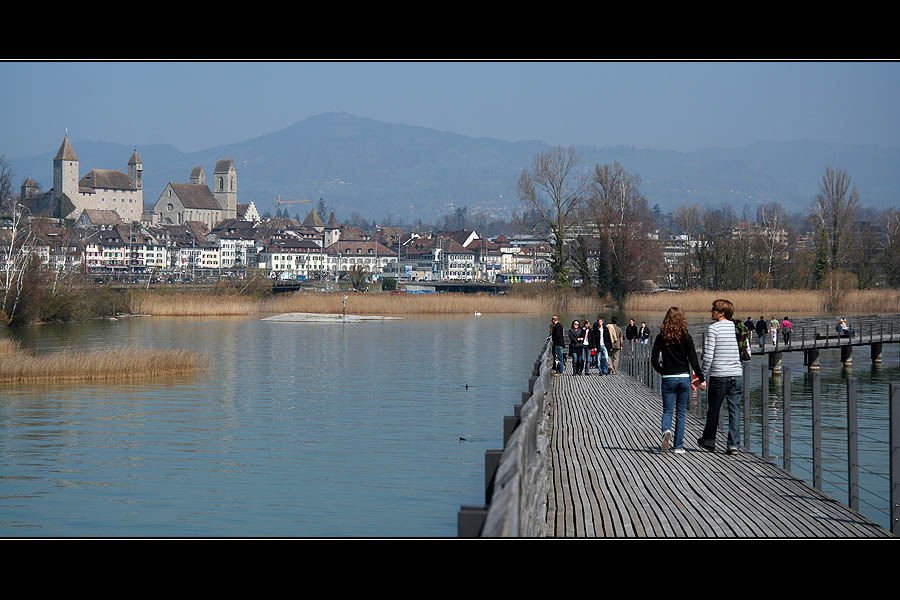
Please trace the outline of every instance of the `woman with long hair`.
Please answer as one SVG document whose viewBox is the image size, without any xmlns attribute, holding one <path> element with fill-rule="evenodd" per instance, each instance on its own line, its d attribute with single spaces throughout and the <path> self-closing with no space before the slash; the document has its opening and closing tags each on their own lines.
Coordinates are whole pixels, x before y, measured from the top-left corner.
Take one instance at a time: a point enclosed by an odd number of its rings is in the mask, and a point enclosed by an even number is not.
<svg viewBox="0 0 900 600">
<path fill-rule="evenodd" d="M 691 389 L 691 368 L 697 377 L 700 390 L 705 389 L 706 385 L 692 338 L 688 332 L 686 317 L 678 307 L 671 307 L 668 311 L 653 344 L 651 355 L 651 366 L 662 376 L 661 391 L 663 406 L 661 452 L 666 453 L 672 441 L 673 433 L 672 429 L 673 411 L 675 412 L 674 453 L 681 454 L 685 452 L 683 447 L 686 407 Z"/>
<path fill-rule="evenodd" d="M 568 331 L 569 347 L 569 351 L 573 361 L 573 374 L 578 376 L 582 372 L 584 364 L 583 360 L 584 356 L 583 346 L 585 333 L 578 320 L 574 320 L 571 327 Z"/>
</svg>

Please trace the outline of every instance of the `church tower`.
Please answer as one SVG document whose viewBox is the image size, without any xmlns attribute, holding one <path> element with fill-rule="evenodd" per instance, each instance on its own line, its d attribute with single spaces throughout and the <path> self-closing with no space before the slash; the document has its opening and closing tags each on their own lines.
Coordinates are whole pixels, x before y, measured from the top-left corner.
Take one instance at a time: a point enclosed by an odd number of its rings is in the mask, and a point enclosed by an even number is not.
<svg viewBox="0 0 900 600">
<path fill-rule="evenodd" d="M 237 192 L 236 169 L 232 159 L 219 159 L 216 164 L 214 172 L 213 183 L 213 193 L 223 210 L 223 219 L 232 219 L 236 218 L 237 212 Z"/>
<path fill-rule="evenodd" d="M 136 196 L 141 207 L 143 206 L 142 197 L 142 162 L 135 149 L 128 163 L 128 176 L 136 190 L 137 191 Z"/>
<path fill-rule="evenodd" d="M 74 205 L 78 206 L 79 160 L 67 135 L 66 135 L 53 162 L 53 190 L 54 200 L 58 200 L 64 193 Z"/>
</svg>

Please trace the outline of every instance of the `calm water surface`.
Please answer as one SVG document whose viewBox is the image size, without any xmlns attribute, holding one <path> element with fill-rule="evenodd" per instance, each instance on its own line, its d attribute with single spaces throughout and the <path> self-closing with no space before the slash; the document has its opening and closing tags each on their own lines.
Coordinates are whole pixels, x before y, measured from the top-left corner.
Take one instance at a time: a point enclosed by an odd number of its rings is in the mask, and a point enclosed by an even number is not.
<svg viewBox="0 0 900 600">
<path fill-rule="evenodd" d="M 0 535 L 8 537 L 122 536 L 129 537 L 235 536 L 454 537 L 459 506 L 483 504 L 484 450 L 502 447 L 502 420 L 520 400 L 547 333 L 548 318 L 541 315 L 424 318 L 352 324 L 280 323 L 248 319 L 200 319 L 136 318 L 74 326 L 42 326 L 16 332 L 26 346 L 42 351 L 125 346 L 194 349 L 210 358 L 208 375 L 131 383 L 32 385 L 0 388 Z M 842 369 L 837 350 L 821 352 L 825 491 L 846 505 L 846 377 L 858 379 L 862 514 L 888 527 L 887 384 L 900 381 L 900 349 L 885 344 L 883 367 L 873 369 L 866 350 L 856 349 L 853 370 Z M 793 474 L 811 482 L 810 380 L 799 352 L 783 354 L 793 373 Z M 781 465 L 781 377 L 769 377 L 773 461 Z M 753 420 L 752 451 L 760 452 L 761 411 L 760 374 L 755 370 L 750 383 Z M 636 315 L 657 329 L 660 315 Z M 693 411 L 705 415 L 702 395 L 694 399 Z M 586 315 L 560 315 L 564 324 Z"/>
<path fill-rule="evenodd" d="M 209 375 L 130 383 L 35 385 L 2 388 L 0 411 L 0 536 L 456 536 L 456 513 L 463 504 L 483 504 L 484 450 L 502 447 L 502 419 L 519 402 L 546 334 L 546 317 L 485 316 L 339 324 L 266 322 L 255 319 L 189 319 L 135 318 L 77 326 L 42 326 L 18 333 L 25 345 L 45 352 L 62 348 L 89 349 L 134 344 L 146 347 L 195 349 L 210 358 Z"/>
</svg>

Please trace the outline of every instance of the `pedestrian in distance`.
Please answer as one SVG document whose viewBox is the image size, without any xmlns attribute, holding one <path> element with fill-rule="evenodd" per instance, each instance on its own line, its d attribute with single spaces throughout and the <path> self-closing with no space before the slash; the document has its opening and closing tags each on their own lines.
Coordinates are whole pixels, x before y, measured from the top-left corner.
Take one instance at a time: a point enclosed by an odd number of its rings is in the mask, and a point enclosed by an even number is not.
<svg viewBox="0 0 900 600">
<path fill-rule="evenodd" d="M 673 453 L 684 454 L 683 442 L 684 438 L 686 407 L 692 388 L 692 370 L 696 376 L 699 389 L 706 389 L 706 383 L 697 356 L 693 340 L 688 332 L 686 317 L 678 307 L 671 307 L 668 311 L 653 344 L 651 352 L 651 367 L 661 375 L 661 391 L 663 408 L 661 425 L 662 431 L 661 452 L 665 454 L 673 440 L 673 411 L 675 420 Z"/>
<path fill-rule="evenodd" d="M 621 328 L 617 326 L 617 317 L 613 317 L 610 323 L 606 325 L 606 330 L 604 336 L 604 340 L 607 344 L 607 348 L 609 355 L 610 370 L 613 375 L 618 373 L 618 366 L 619 350 L 621 349 L 623 341 Z"/>
<path fill-rule="evenodd" d="M 777 350 L 777 340 L 778 332 L 780 328 L 780 322 L 773 316 L 769 323 L 769 328 L 772 340 L 772 342 Z"/>
<path fill-rule="evenodd" d="M 628 341 L 630 345 L 630 350 L 633 351 L 637 340 L 639 336 L 638 332 L 638 328 L 635 323 L 634 319 L 630 319 L 629 325 L 625 328 L 625 337 Z"/>
<path fill-rule="evenodd" d="M 607 334 L 603 318 L 598 316 L 597 320 L 592 331 L 593 336 L 592 342 L 597 349 L 597 353 L 600 375 L 608 375 L 610 371 L 609 364 L 609 354 L 606 340 Z"/>
<path fill-rule="evenodd" d="M 573 375 L 580 375 L 583 368 L 583 350 L 584 332 L 578 320 L 574 320 L 571 327 L 568 331 L 569 351 L 573 365 Z"/>
<path fill-rule="evenodd" d="M 583 375 L 589 375 L 589 368 L 591 360 L 590 319 L 584 319 L 583 332 L 582 352 L 583 354 Z"/>
<path fill-rule="evenodd" d="M 792 325 L 787 316 L 786 315 L 781 323 L 781 332 L 784 340 L 784 344 L 788 346 L 792 345 L 791 344 Z"/>
<path fill-rule="evenodd" d="M 565 342 L 563 326 L 559 321 L 558 316 L 554 315 L 551 321 L 551 334 L 553 349 L 556 361 L 556 370 L 552 376 L 560 376 L 564 371 L 564 350 Z"/>
<path fill-rule="evenodd" d="M 702 356 L 701 369 L 708 386 L 708 408 L 705 427 L 702 437 L 697 440 L 699 446 L 711 452 L 715 452 L 715 438 L 722 404 L 727 401 L 729 423 L 726 454 L 737 454 L 740 441 L 739 420 L 743 382 L 743 372 L 735 326 L 732 320 L 734 306 L 729 300 L 717 299 L 712 303 L 711 314 L 712 323 L 707 330 Z"/>
<path fill-rule="evenodd" d="M 751 333 L 755 331 L 755 325 L 753 320 L 752 317 L 748 317 L 747 321 L 746 319 L 745 325 Z"/>
<path fill-rule="evenodd" d="M 639 331 L 639 336 L 641 344 L 649 345 L 649 342 L 651 334 L 649 326 L 647 326 L 646 322 L 642 322 Z"/>
<path fill-rule="evenodd" d="M 763 350 L 768 329 L 767 324 L 765 320 L 763 315 L 761 315 L 759 321 L 756 322 L 755 330 L 757 335 L 758 342 L 760 350 Z"/>
</svg>

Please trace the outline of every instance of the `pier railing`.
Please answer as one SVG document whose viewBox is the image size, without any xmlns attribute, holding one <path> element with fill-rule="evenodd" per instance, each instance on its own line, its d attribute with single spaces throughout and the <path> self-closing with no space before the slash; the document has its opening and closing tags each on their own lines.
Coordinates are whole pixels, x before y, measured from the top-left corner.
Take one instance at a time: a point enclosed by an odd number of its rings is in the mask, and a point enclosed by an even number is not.
<svg viewBox="0 0 900 600">
<path fill-rule="evenodd" d="M 546 395 L 549 391 L 553 362 L 552 349 L 548 342 L 535 362 L 528 391 L 522 393 L 522 403 L 514 406 L 514 415 L 504 417 L 504 449 L 487 450 L 485 454 L 485 506 L 462 506 L 458 514 L 458 537 L 543 537 L 546 524 L 546 508 L 549 480 L 547 471 L 546 448 L 548 443 Z"/>
<path fill-rule="evenodd" d="M 762 459 L 772 463 L 771 443 L 774 437 L 770 415 L 769 365 L 744 362 L 743 367 L 743 441 L 748 449 L 753 435 L 759 436 Z M 886 443 L 889 454 L 889 490 L 888 509 L 891 533 L 900 534 L 900 384 L 888 384 L 889 400 L 888 412 L 889 438 Z M 848 491 L 847 506 L 859 512 L 860 496 L 859 473 L 861 468 L 859 458 L 858 404 L 856 394 L 857 380 L 848 376 L 846 383 L 847 415 L 846 434 L 846 454 Z M 811 371 L 811 423 L 812 434 L 811 453 L 813 486 L 821 491 L 823 487 L 822 402 L 820 375 L 818 371 Z M 626 342 L 619 363 L 620 371 L 633 377 L 660 394 L 660 376 L 650 365 L 651 345 Z M 782 442 L 783 468 L 790 472 L 792 467 L 792 437 L 791 433 L 793 424 L 791 370 L 785 365 L 781 380 Z M 753 380 L 760 381 L 761 403 L 761 423 L 757 432 L 753 431 L 751 416 L 750 391 Z M 891 337 L 898 334 L 900 330 L 889 328 Z M 882 339 L 887 343 L 889 338 L 885 335 Z M 876 493 L 866 490 L 874 496 L 879 497 Z M 884 443 L 884 439 L 874 441 Z M 880 339 L 877 333 L 874 340 Z"/>
</svg>

